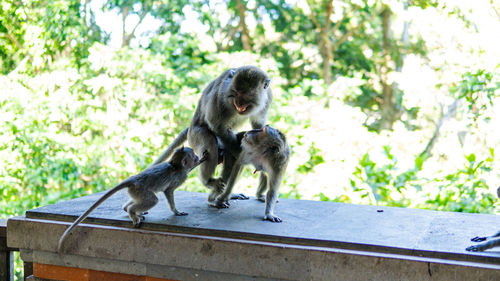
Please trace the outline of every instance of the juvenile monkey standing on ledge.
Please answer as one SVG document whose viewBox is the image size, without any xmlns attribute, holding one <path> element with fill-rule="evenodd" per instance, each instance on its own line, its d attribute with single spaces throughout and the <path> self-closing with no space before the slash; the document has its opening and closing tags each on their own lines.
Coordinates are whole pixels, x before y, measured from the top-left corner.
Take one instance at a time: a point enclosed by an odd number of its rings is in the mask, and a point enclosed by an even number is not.
<svg viewBox="0 0 500 281">
<path fill-rule="evenodd" d="M 205 160 L 204 158 L 200 160 L 191 148 L 182 147 L 176 150 L 170 161 L 150 167 L 136 175 L 130 177 L 108 191 L 100 198 L 86 211 L 64 232 L 59 241 L 58 246 L 58 252 L 61 253 L 62 247 L 69 233 L 94 210 L 106 200 L 121 189 L 128 188 L 128 193 L 131 198 L 122 208 L 128 213 L 133 223 L 134 227 L 139 227 L 144 218 L 143 214 L 152 208 L 157 204 L 158 198 L 154 193 L 163 192 L 173 213 L 178 216 L 183 216 L 188 214 L 176 209 L 174 198 L 174 193 L 175 189 L 182 185 L 187 178 L 189 172 Z"/>
<path fill-rule="evenodd" d="M 161 162 L 167 158 L 177 146 L 181 145 L 187 138 L 189 144 L 198 154 L 207 151 L 207 160 L 200 167 L 200 176 L 203 184 L 211 190 L 208 201 L 213 201 L 218 193 L 222 193 L 231 173 L 235 161 L 241 149 L 234 130 L 241 126 L 245 121 L 249 120 L 253 129 L 262 128 L 266 122 L 268 109 L 272 100 L 269 77 L 256 66 L 244 66 L 227 70 L 209 84 L 203 92 L 195 112 L 189 128 L 184 130 L 155 162 L 153 165 Z M 220 149 L 224 149 L 223 158 L 223 167 L 220 179 L 212 177 L 219 162 Z M 239 199 L 249 199 L 244 196 Z"/>
<path fill-rule="evenodd" d="M 498 246 L 500 246 L 500 231 L 495 234 L 491 236 L 487 237 L 475 237 L 471 239 L 471 241 L 476 242 L 480 242 L 485 241 L 485 242 L 475 245 L 470 246 L 465 249 L 468 251 L 484 251 L 491 248 Z M 498 187 L 497 191 L 497 195 L 500 199 L 500 187 Z"/>
<path fill-rule="evenodd" d="M 264 192 L 268 189 L 265 200 L 266 204 L 265 215 L 264 219 L 274 222 L 283 222 L 280 218 L 274 215 L 274 208 L 278 198 L 278 190 L 286 169 L 290 155 L 290 148 L 283 133 L 276 129 L 266 125 L 264 128 L 247 131 L 243 136 L 241 142 L 242 151 L 235 163 L 225 190 L 211 205 L 218 208 L 229 208 L 229 197 L 242 167 L 247 164 L 251 164 L 255 167 L 256 171 L 262 171 L 260 181 L 257 192 L 257 198 L 262 201 Z"/>
</svg>

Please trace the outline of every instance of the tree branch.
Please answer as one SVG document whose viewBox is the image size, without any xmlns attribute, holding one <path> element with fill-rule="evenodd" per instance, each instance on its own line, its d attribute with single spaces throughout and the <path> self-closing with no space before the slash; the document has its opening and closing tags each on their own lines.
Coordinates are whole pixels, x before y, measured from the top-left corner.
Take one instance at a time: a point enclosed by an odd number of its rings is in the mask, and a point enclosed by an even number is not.
<svg viewBox="0 0 500 281">
<path fill-rule="evenodd" d="M 311 20 L 316 27 L 318 31 L 321 31 L 322 27 L 321 26 L 317 20 L 317 16 L 314 10 L 313 3 L 311 3 L 311 0 L 307 0 L 307 2 L 311 12 L 310 15 Z"/>
<path fill-rule="evenodd" d="M 426 146 L 424 150 L 420 154 L 420 156 L 431 156 L 431 153 L 432 149 L 437 141 L 438 137 L 439 137 L 440 129 L 445 121 L 450 118 L 455 114 L 460 101 L 460 99 L 457 99 L 449 106 L 446 114 L 442 114 L 440 119 L 437 124 L 433 134 Z"/>
<path fill-rule="evenodd" d="M 371 19 L 375 16 L 371 15 L 370 16 L 367 20 L 363 21 L 356 26 L 352 28 L 333 43 L 333 51 L 337 50 L 337 48 L 358 30 L 362 27 L 364 23 L 371 20 Z M 348 15 L 352 13 L 358 6 L 354 5 L 353 5 L 351 10 L 347 13 L 344 16 L 341 20 L 337 22 L 335 26 L 333 27 L 332 32 L 333 33 L 339 29 L 342 22 L 346 19 Z"/>
<path fill-rule="evenodd" d="M 333 9 L 333 0 L 329 0 L 331 1 L 327 1 L 326 5 L 325 26 L 325 30 L 329 31 L 328 30 L 330 29 L 331 21 L 330 17 L 332 13 Z"/>
<path fill-rule="evenodd" d="M 9 38 L 11 42 L 15 44 L 18 49 L 22 49 L 22 46 L 19 41 L 15 37 L 12 32 L 12 28 L 6 23 L 8 22 L 3 22 L 4 27 L 7 29 L 7 38 Z"/>
<path fill-rule="evenodd" d="M 128 42 L 134 37 L 134 34 L 137 28 L 142 22 L 145 17 L 149 12 L 151 10 L 147 9 L 144 9 L 146 10 L 143 10 L 139 17 L 139 21 L 138 22 L 134 27 L 131 32 L 128 36 L 130 38 L 127 38 Z"/>
</svg>

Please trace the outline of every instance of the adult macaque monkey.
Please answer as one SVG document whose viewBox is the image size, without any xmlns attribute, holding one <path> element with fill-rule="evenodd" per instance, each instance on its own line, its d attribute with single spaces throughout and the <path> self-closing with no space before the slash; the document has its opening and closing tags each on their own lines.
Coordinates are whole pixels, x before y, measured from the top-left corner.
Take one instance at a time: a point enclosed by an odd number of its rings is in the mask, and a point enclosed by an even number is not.
<svg viewBox="0 0 500 281">
<path fill-rule="evenodd" d="M 255 172 L 262 171 L 259 186 L 257 192 L 257 199 L 263 200 L 263 193 L 268 190 L 265 198 L 266 206 L 264 219 L 274 222 L 279 222 L 283 221 L 279 217 L 274 215 L 274 208 L 278 198 L 278 190 L 286 169 L 290 155 L 290 148 L 287 143 L 285 135 L 276 129 L 266 125 L 266 126 L 260 129 L 255 129 L 244 133 L 241 143 L 242 150 L 235 163 L 225 190 L 222 194 L 221 193 L 211 205 L 218 208 L 229 208 L 229 197 L 242 167 L 247 164 L 251 164 L 256 168 Z"/>
<path fill-rule="evenodd" d="M 215 196 L 223 191 L 231 173 L 232 167 L 241 149 L 234 130 L 240 127 L 245 121 L 249 120 L 253 129 L 262 128 L 266 122 L 268 109 L 272 100 L 269 77 L 256 66 L 244 66 L 227 70 L 209 84 L 203 92 L 197 107 L 189 128 L 184 130 L 155 162 L 153 165 L 160 163 L 168 157 L 176 147 L 180 145 L 187 139 L 190 146 L 199 154 L 206 151 L 207 159 L 200 167 L 200 176 L 203 184 L 211 190 L 209 201 L 213 200 Z M 213 177 L 216 167 L 219 163 L 220 149 L 223 149 L 223 166 L 221 177 L 217 178 Z M 244 197 L 240 199 L 249 199 Z"/>
<path fill-rule="evenodd" d="M 127 212 L 135 227 L 139 227 L 144 218 L 143 214 L 152 208 L 157 204 L 158 199 L 154 193 L 163 192 L 173 213 L 178 216 L 183 216 L 188 214 L 176 209 L 174 198 L 174 193 L 175 189 L 182 185 L 187 178 L 189 172 L 205 160 L 204 157 L 200 160 L 191 148 L 182 147 L 176 150 L 169 162 L 162 163 L 148 168 L 136 175 L 130 177 L 108 191 L 100 198 L 86 211 L 64 232 L 59 241 L 58 246 L 58 251 L 60 254 L 65 240 L 73 228 L 77 226 L 82 221 L 94 210 L 106 200 L 121 189 L 128 188 L 128 193 L 131 199 L 127 203 L 123 205 L 123 209 Z"/>
<path fill-rule="evenodd" d="M 500 246 L 500 231 L 495 234 L 491 236 L 487 237 L 475 237 L 471 239 L 471 241 L 476 242 L 480 242 L 485 241 L 485 242 L 475 245 L 470 246 L 465 249 L 468 251 L 484 251 L 491 248 L 498 246 Z M 497 191 L 497 195 L 500 199 L 500 187 L 498 187 Z"/>
</svg>

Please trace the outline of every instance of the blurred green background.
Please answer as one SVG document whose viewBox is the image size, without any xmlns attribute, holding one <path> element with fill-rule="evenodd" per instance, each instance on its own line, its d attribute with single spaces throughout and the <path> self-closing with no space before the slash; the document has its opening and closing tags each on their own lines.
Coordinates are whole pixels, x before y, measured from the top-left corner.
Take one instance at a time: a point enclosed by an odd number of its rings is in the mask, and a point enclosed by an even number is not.
<svg viewBox="0 0 500 281">
<path fill-rule="evenodd" d="M 270 75 L 274 97 L 268 122 L 288 135 L 293 154 L 280 193 L 281 197 L 420 208 L 451 211 L 495 213 L 500 205 L 494 194 L 500 182 L 500 115 L 494 113 L 500 110 L 500 5 L 498 1 L 426 1 L 374 0 L 370 1 L 242 0 L 153 1 L 135 0 L 91 0 L 71 1 L 0 0 L 0 218 L 23 214 L 25 210 L 107 189 L 148 166 L 189 122 L 201 92 L 208 83 L 227 68 L 250 64 L 259 66 Z M 258 179 L 248 170 L 236 186 L 238 191 L 253 195 Z M 182 190 L 206 191 L 194 171 Z"/>
</svg>

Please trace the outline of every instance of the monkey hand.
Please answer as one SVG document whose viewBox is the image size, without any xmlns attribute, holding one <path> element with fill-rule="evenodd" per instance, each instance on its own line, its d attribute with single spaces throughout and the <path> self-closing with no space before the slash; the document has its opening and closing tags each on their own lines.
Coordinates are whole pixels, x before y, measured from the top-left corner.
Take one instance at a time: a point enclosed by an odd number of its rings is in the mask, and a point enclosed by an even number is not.
<svg viewBox="0 0 500 281">
<path fill-rule="evenodd" d="M 477 236 L 471 239 L 472 242 L 481 242 L 486 240 L 488 238 L 486 237 L 479 237 Z"/>
<path fill-rule="evenodd" d="M 269 215 L 271 214 L 267 215 L 264 217 L 264 221 L 265 220 L 273 222 L 279 222 L 277 223 L 283 222 L 281 221 L 283 220 L 278 217 L 274 215 Z"/>
<path fill-rule="evenodd" d="M 205 150 L 202 155 L 202 157 L 200 160 L 199 158 L 199 162 L 200 164 L 205 161 L 208 160 L 209 156 L 209 152 L 206 150 Z"/>
</svg>

